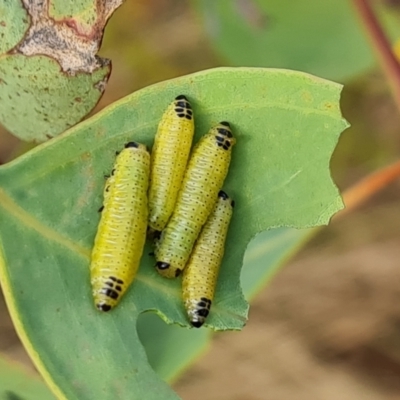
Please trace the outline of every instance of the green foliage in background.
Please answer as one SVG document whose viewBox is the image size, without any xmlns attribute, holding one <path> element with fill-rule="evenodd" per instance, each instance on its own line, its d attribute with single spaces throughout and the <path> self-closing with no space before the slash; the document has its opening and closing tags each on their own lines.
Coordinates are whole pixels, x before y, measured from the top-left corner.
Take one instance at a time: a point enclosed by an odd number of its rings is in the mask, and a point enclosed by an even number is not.
<svg viewBox="0 0 400 400">
<path fill-rule="evenodd" d="M 43 382 L 32 372 L 27 371 L 23 366 L 0 355 L 0 400 L 55 400 L 55 398 Z"/>
<path fill-rule="evenodd" d="M 288 68 L 307 72 L 329 79 L 343 81 L 364 71 L 373 64 L 372 54 L 349 0 L 302 0 L 292 1 L 270 0 L 191 0 L 202 18 L 203 24 L 210 38 L 212 46 L 224 57 L 227 63 L 234 66 L 252 66 Z"/>
<path fill-rule="evenodd" d="M 146 248 L 137 279 L 117 309 L 107 314 L 100 314 L 93 306 L 90 290 L 88 269 L 91 249 L 99 217 L 97 211 L 100 205 L 104 176 L 112 167 L 116 151 L 128 140 L 135 140 L 151 146 L 159 119 L 167 104 L 178 94 L 186 94 L 192 102 L 196 120 L 196 140 L 218 121 L 230 121 L 237 139 L 230 173 L 224 187 L 237 202 L 229 234 L 215 301 L 207 324 L 215 330 L 240 329 L 246 321 L 247 309 L 240 287 L 240 269 L 247 243 L 259 232 L 280 226 L 307 227 L 328 223 L 330 216 L 343 206 L 330 176 L 329 161 L 341 131 L 347 126 L 340 113 L 339 102 L 341 86 L 309 75 L 288 71 L 238 68 L 211 70 L 151 86 L 125 98 L 58 138 L 38 147 L 15 161 L 0 168 L 0 234 L 2 250 L 1 280 L 7 302 L 18 332 L 38 368 L 56 393 L 69 399 L 115 398 L 174 399 L 176 395 L 151 369 L 136 330 L 137 317 L 144 311 L 155 311 L 167 322 L 189 326 L 180 299 L 180 280 L 165 280 L 154 271 L 152 258 L 147 255 L 150 249 Z M 251 277 L 260 284 L 261 275 Z M 180 342 L 174 344 L 179 351 Z"/>
</svg>

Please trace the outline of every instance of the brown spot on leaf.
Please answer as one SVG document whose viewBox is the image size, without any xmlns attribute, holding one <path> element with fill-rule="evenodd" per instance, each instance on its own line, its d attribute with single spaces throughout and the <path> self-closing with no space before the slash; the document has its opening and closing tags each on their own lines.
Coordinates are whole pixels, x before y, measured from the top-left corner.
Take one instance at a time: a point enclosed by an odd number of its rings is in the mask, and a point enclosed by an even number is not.
<svg viewBox="0 0 400 400">
<path fill-rule="evenodd" d="M 79 72 L 91 73 L 105 65 L 109 65 L 109 60 L 99 58 L 96 54 L 100 46 L 104 28 L 112 13 L 121 5 L 123 0 L 93 0 L 93 20 L 85 21 L 79 19 L 81 15 L 69 16 L 58 19 L 49 13 L 49 6 L 50 2 L 41 0 L 23 0 L 24 5 L 31 18 L 31 24 L 25 36 L 15 50 L 27 56 L 38 55 L 46 55 L 58 61 L 62 70 L 70 75 L 75 75 Z"/>
</svg>

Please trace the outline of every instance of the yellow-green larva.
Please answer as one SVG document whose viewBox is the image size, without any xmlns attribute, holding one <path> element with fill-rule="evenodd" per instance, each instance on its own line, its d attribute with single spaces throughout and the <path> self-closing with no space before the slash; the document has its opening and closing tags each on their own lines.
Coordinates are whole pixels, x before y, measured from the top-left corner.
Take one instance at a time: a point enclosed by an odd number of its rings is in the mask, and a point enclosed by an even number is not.
<svg viewBox="0 0 400 400">
<path fill-rule="evenodd" d="M 206 223 L 203 227 L 194 247 L 189 260 L 183 272 L 182 289 L 183 300 L 190 322 L 193 326 L 198 328 L 202 326 L 209 313 L 213 299 L 220 266 L 224 252 L 224 247 L 230 221 L 233 213 L 234 202 L 225 192 L 220 191 L 218 195 L 218 200 Z"/>
<path fill-rule="evenodd" d="M 156 268 L 161 275 L 168 278 L 174 278 L 182 272 L 188 260 L 194 244 L 201 230 L 213 208 L 219 191 L 223 184 L 229 168 L 232 147 L 235 143 L 229 123 L 221 122 L 210 130 L 197 144 L 189 161 L 178 196 L 174 211 L 166 227 L 163 231 L 155 249 L 156 263 Z"/>
<path fill-rule="evenodd" d="M 151 231 L 162 231 L 165 227 L 173 211 L 185 171 L 191 147 L 194 131 L 194 122 L 192 109 L 190 103 L 184 95 L 180 95 L 170 104 L 162 117 L 158 127 L 151 155 L 151 164 L 149 198 L 149 226 Z"/>
<path fill-rule="evenodd" d="M 95 305 L 100 311 L 108 311 L 117 304 L 132 282 L 138 270 L 146 236 L 148 209 L 148 200 L 147 195 L 150 167 L 150 156 L 145 145 L 130 141 L 117 156 L 111 175 L 107 180 L 104 192 L 104 199 L 101 216 L 93 248 L 90 268 L 92 289 Z"/>
</svg>

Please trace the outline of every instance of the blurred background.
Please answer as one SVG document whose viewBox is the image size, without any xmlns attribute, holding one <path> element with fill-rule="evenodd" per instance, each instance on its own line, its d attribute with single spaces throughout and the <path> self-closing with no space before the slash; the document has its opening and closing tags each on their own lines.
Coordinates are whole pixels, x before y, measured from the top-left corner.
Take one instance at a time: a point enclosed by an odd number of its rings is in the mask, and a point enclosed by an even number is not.
<svg viewBox="0 0 400 400">
<path fill-rule="evenodd" d="M 174 383 L 174 388 L 184 400 L 245 400 L 322 399 L 327 400 L 382 399 L 400 399 L 400 225 L 399 182 L 396 182 L 371 198 L 360 208 L 333 222 L 307 243 L 258 295 L 252 305 L 248 324 L 243 331 L 215 335 L 209 351 Z M 100 55 L 112 60 L 112 73 L 105 94 L 93 113 L 131 92 L 156 82 L 215 66 L 257 66 L 296 69 L 345 84 L 341 111 L 352 127 L 344 132 L 331 162 L 333 178 L 341 190 L 345 190 L 364 176 L 397 160 L 400 153 L 400 121 L 398 108 L 392 99 L 389 82 L 375 59 L 357 11 L 356 1 L 340 0 L 220 0 L 179 1 L 175 0 L 128 0 L 116 12 L 107 26 Z M 395 53 L 400 35 L 400 0 L 371 1 Z M 0 351 L 30 366 L 29 360 L 16 335 L 5 306 L 0 304 Z M 20 142 L 0 127 L 0 162 L 5 163 L 32 146 Z"/>
</svg>

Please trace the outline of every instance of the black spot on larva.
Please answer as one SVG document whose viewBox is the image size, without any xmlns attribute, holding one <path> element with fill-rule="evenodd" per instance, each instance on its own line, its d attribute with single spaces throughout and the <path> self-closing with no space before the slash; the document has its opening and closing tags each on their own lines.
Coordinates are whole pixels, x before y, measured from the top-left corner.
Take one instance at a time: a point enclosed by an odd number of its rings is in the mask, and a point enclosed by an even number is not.
<svg viewBox="0 0 400 400">
<path fill-rule="evenodd" d="M 229 146 L 226 144 L 224 144 L 223 147 L 224 150 L 229 150 Z"/>
<path fill-rule="evenodd" d="M 175 277 L 177 277 L 181 274 L 182 270 L 178 268 L 179 269 L 176 269 L 175 273 Z"/>
<path fill-rule="evenodd" d="M 185 119 L 192 120 L 192 116 L 187 114 L 186 117 L 187 118 Z"/>
<path fill-rule="evenodd" d="M 125 148 L 139 148 L 139 144 L 137 142 L 131 141 L 133 142 L 129 142 L 125 144 Z"/>
<path fill-rule="evenodd" d="M 221 124 L 219 125 L 222 125 L 226 126 L 230 128 L 230 126 L 229 122 L 223 121 L 219 123 Z"/>
<path fill-rule="evenodd" d="M 192 320 L 191 323 L 192 326 L 196 328 L 200 328 L 204 323 L 204 320 Z"/>
<path fill-rule="evenodd" d="M 205 308 L 203 308 L 198 310 L 197 311 L 197 315 L 198 315 L 205 318 L 208 316 L 209 312 L 209 310 Z"/>
<path fill-rule="evenodd" d="M 116 291 L 110 288 L 104 288 L 99 292 L 102 294 L 113 299 L 117 299 L 119 297 L 119 293 Z"/>
<path fill-rule="evenodd" d="M 186 108 L 186 104 L 188 104 L 184 101 L 177 101 L 175 104 L 176 107 Z"/>
<path fill-rule="evenodd" d="M 170 264 L 168 263 L 159 261 L 159 262 L 156 263 L 156 268 L 160 270 L 164 270 L 169 268 L 170 266 Z"/>
<path fill-rule="evenodd" d="M 105 281 L 105 285 L 109 286 L 109 287 L 113 288 L 114 284 L 111 282 L 107 281 L 106 283 Z"/>
<path fill-rule="evenodd" d="M 118 279 L 115 281 L 119 284 L 123 284 L 124 283 L 123 280 L 119 279 Z"/>
<path fill-rule="evenodd" d="M 228 138 L 229 132 L 227 129 L 222 128 L 217 128 L 218 133 L 224 136 L 227 136 Z"/>
<path fill-rule="evenodd" d="M 210 304 L 210 307 L 212 302 L 210 299 L 203 297 L 201 297 L 200 300 L 205 302 L 209 304 Z"/>
<path fill-rule="evenodd" d="M 114 288 L 118 291 L 122 291 L 122 287 L 119 285 L 118 285 Z"/>
<path fill-rule="evenodd" d="M 222 190 L 220 190 L 218 194 L 218 197 L 224 199 L 222 200 L 227 200 L 229 197 L 226 192 L 225 192 Z"/>
<path fill-rule="evenodd" d="M 117 157 L 120 153 L 120 151 L 117 151 L 115 153 Z"/>
<path fill-rule="evenodd" d="M 177 100 L 186 100 L 186 101 L 188 100 L 186 96 L 184 95 L 179 95 L 174 99 Z"/>
<path fill-rule="evenodd" d="M 224 144 L 219 142 L 216 144 L 220 147 L 224 146 Z"/>
<path fill-rule="evenodd" d="M 187 116 L 186 115 L 185 113 L 184 113 L 177 113 L 178 117 L 182 118 Z"/>
<path fill-rule="evenodd" d="M 113 277 L 114 276 L 109 276 L 109 279 L 115 282 L 117 281 L 117 278 Z"/>
<path fill-rule="evenodd" d="M 214 137 L 216 138 L 217 142 L 224 142 L 225 140 L 225 138 L 218 136 Z"/>
<path fill-rule="evenodd" d="M 183 113 L 185 111 L 184 108 L 175 108 L 175 111 L 178 113 Z"/>
<path fill-rule="evenodd" d="M 193 113 L 191 109 L 189 107 L 186 111 L 188 115 L 189 114 L 191 117 Z"/>
<path fill-rule="evenodd" d="M 111 174 L 112 175 L 114 175 L 115 171 L 115 169 L 112 169 Z"/>
<path fill-rule="evenodd" d="M 102 311 L 106 312 L 111 310 L 112 307 L 110 305 L 102 303 L 98 303 L 100 304 L 97 304 L 97 308 L 101 311 Z"/>
<path fill-rule="evenodd" d="M 104 205 L 102 206 L 98 209 L 98 212 L 102 212 L 104 208 Z"/>
<path fill-rule="evenodd" d="M 206 307 L 207 303 L 206 303 L 202 301 L 201 301 L 197 303 L 197 306 L 201 308 L 202 308 Z"/>
</svg>

